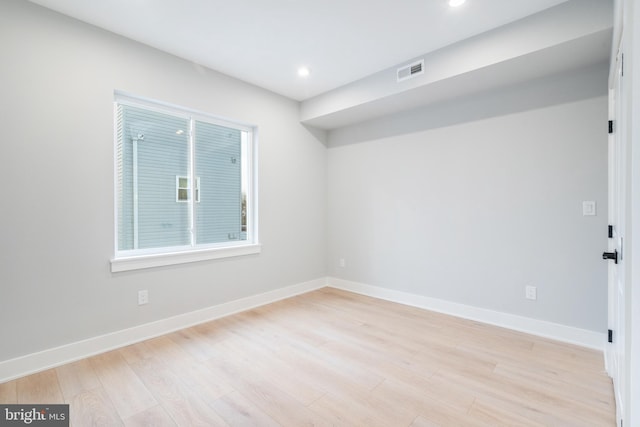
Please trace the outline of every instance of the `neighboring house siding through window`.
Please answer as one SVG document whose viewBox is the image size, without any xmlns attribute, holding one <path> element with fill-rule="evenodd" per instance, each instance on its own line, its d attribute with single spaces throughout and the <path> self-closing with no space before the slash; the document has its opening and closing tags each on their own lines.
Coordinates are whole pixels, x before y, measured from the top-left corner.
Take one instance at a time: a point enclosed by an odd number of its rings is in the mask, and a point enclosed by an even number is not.
<svg viewBox="0 0 640 427">
<path fill-rule="evenodd" d="M 232 242 L 252 241 L 248 218 L 251 212 L 246 203 L 252 201 L 249 165 L 255 163 L 247 158 L 252 151 L 250 146 L 253 136 L 253 129 L 214 119 L 195 117 L 187 112 L 168 112 L 155 108 L 116 101 L 116 206 L 117 213 L 116 260 L 119 254 L 135 255 L 151 249 L 161 253 L 164 247 L 169 252 L 179 249 L 219 247 Z"/>
<path fill-rule="evenodd" d="M 123 127 L 121 147 L 124 161 L 122 180 L 122 206 L 121 213 L 122 221 L 119 231 L 119 250 L 127 250 L 189 245 L 191 241 L 188 204 L 176 203 L 175 195 L 176 175 L 189 175 L 189 159 L 188 120 L 164 114 L 125 105 L 120 105 Z M 182 134 L 176 133 L 182 129 Z"/>
<path fill-rule="evenodd" d="M 200 179 L 200 202 L 196 206 L 197 235 L 196 240 L 200 243 L 213 243 L 241 239 L 241 227 L 242 194 L 241 185 L 241 131 L 203 122 L 195 122 L 195 173 Z M 209 218 L 218 218 L 218 221 L 210 221 Z"/>
</svg>

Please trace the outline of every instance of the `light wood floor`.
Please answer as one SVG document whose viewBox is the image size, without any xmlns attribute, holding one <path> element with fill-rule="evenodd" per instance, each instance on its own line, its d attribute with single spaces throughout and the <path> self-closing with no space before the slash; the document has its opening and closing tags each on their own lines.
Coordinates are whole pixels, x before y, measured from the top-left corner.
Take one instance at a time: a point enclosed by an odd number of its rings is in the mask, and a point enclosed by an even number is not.
<svg viewBox="0 0 640 427">
<path fill-rule="evenodd" d="M 0 385 L 0 403 L 70 403 L 72 426 L 279 426 L 409 426 L 414 427 L 455 426 L 615 426 L 615 410 L 611 382 L 603 371 L 602 353 L 473 322 L 327 288 L 137 344 Z"/>
</svg>

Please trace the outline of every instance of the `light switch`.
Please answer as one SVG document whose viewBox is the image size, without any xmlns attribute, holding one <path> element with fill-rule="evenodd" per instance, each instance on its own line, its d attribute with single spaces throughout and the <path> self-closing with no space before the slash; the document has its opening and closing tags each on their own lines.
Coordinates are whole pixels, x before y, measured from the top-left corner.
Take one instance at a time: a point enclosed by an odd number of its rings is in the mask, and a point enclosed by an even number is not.
<svg viewBox="0 0 640 427">
<path fill-rule="evenodd" d="M 583 216 L 595 216 L 596 214 L 596 202 L 594 201 L 583 201 L 582 208 Z"/>
</svg>

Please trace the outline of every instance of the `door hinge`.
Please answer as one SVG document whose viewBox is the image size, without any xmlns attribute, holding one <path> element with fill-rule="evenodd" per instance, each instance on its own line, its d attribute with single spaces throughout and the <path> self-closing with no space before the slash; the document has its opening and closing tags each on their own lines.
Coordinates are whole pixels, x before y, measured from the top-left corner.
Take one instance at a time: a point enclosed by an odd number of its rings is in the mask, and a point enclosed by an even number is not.
<svg viewBox="0 0 640 427">
<path fill-rule="evenodd" d="M 608 225 L 608 238 L 613 238 L 613 227 L 612 225 Z"/>
<path fill-rule="evenodd" d="M 613 332 L 610 328 L 608 331 L 608 343 L 613 343 Z"/>
<path fill-rule="evenodd" d="M 608 123 L 608 133 L 611 134 L 613 133 L 613 124 L 614 126 L 613 120 L 609 120 Z"/>
</svg>

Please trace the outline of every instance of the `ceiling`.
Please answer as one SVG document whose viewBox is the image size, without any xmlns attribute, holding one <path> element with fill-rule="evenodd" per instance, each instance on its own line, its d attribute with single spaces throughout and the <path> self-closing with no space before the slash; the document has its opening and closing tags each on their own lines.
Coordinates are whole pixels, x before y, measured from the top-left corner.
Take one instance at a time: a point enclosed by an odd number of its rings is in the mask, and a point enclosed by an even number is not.
<svg viewBox="0 0 640 427">
<path fill-rule="evenodd" d="M 229 75 L 299 101 L 310 99 L 399 64 L 410 59 L 445 47 L 565 2 L 566 0 L 470 0 L 459 8 L 450 8 L 445 0 L 135 0 L 31 0 L 32 2 Z M 297 76 L 297 68 L 303 65 L 310 67 L 311 73 L 306 79 Z"/>
</svg>

